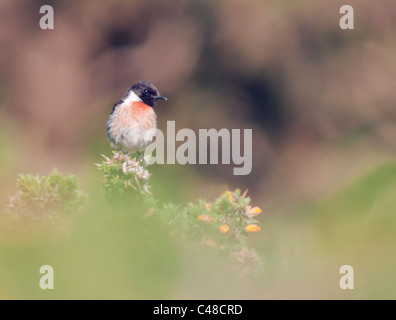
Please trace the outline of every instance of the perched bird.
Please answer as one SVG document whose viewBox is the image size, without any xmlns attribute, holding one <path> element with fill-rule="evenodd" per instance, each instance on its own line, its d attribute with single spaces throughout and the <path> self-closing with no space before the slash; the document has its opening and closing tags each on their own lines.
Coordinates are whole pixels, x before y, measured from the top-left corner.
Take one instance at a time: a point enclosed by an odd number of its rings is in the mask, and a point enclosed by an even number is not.
<svg viewBox="0 0 396 320">
<path fill-rule="evenodd" d="M 156 132 L 156 115 L 153 108 L 158 100 L 168 100 L 161 95 L 154 85 L 146 81 L 141 81 L 134 84 L 128 89 L 123 97 L 114 106 L 107 123 L 107 136 L 112 148 L 132 153 L 143 151 L 151 142 Z"/>
</svg>

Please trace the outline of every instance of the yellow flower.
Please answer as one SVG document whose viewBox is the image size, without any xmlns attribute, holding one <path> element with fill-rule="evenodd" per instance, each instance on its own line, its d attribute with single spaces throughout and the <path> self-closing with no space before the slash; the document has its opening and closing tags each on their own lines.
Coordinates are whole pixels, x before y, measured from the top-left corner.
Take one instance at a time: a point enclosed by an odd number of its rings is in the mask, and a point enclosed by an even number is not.
<svg viewBox="0 0 396 320">
<path fill-rule="evenodd" d="M 250 215 L 255 216 L 261 213 L 262 211 L 259 207 L 255 207 L 251 208 L 251 206 L 247 206 L 246 211 L 246 213 Z"/>
<path fill-rule="evenodd" d="M 254 224 L 250 224 L 246 226 L 245 229 L 246 232 L 257 232 L 261 230 L 261 229 L 258 225 Z"/>
<path fill-rule="evenodd" d="M 232 192 L 228 191 L 226 191 L 225 194 L 231 203 L 233 203 L 233 196 Z"/>
<path fill-rule="evenodd" d="M 212 217 L 204 214 L 200 215 L 199 214 L 198 219 L 199 221 L 208 222 L 212 222 L 216 220 Z"/>
<path fill-rule="evenodd" d="M 225 225 L 221 225 L 219 228 L 219 231 L 224 234 L 229 232 L 230 229 L 228 225 L 226 223 Z"/>
</svg>

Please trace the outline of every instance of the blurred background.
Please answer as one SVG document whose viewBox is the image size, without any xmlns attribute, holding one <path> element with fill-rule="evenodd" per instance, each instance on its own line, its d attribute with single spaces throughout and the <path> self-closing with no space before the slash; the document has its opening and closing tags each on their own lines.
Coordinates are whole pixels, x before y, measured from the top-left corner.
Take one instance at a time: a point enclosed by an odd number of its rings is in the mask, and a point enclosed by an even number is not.
<svg viewBox="0 0 396 320">
<path fill-rule="evenodd" d="M 105 125 L 114 104 L 132 83 L 141 80 L 152 81 L 169 102 L 157 105 L 158 125 L 165 132 L 167 120 L 176 120 L 176 128 L 253 129 L 253 170 L 249 176 L 232 176 L 232 165 L 153 166 L 153 191 L 161 200 L 182 203 L 204 198 L 210 201 L 227 189 L 248 188 L 253 204 L 262 207 L 261 233 L 251 237 L 251 244 L 266 258 L 265 277 L 257 279 L 230 278 L 219 269 L 206 270 L 204 265 L 192 264 L 187 254 L 169 244 L 169 256 L 154 246 L 145 263 L 159 267 L 147 270 L 144 263 L 138 267 L 134 264 L 145 248 L 139 228 L 129 239 L 130 229 L 106 228 L 106 212 L 91 202 L 89 212 L 79 223 L 70 239 L 53 236 L 17 235 L 0 237 L 0 298 L 250 298 L 396 298 L 396 240 L 396 39 L 396 1 L 382 0 L 378 4 L 368 0 L 332 1 L 207 0 L 143 1 L 139 0 L 65 1 L 0 0 L 0 200 L 5 206 L 16 189 L 15 180 L 19 172 L 46 174 L 55 167 L 65 174 L 76 173 L 82 189 L 89 193 L 100 188 L 101 175 L 93 167 L 102 153 L 109 154 Z M 63 266 L 61 281 L 67 289 L 56 289 L 52 295 L 40 291 L 35 281 L 43 257 L 74 270 L 69 275 Z M 340 266 L 350 263 L 355 269 L 355 290 L 344 292 L 338 286 Z M 345 4 L 352 5 L 355 11 L 355 30 L 341 30 L 339 8 Z M 52 5 L 55 13 L 55 30 L 41 30 L 39 8 L 47 4 Z M 129 257 L 129 242 L 138 243 L 139 250 Z M 106 273 L 111 255 L 114 261 L 112 278 Z M 101 228 L 93 227 L 90 218 L 98 219 Z M 79 270 L 90 274 L 86 283 Z M 140 279 L 153 279 L 149 286 Z M 70 283 L 70 278 L 75 279 L 75 288 Z M 86 266 L 79 269 L 77 260 Z M 138 278 L 139 271 L 147 276 Z"/>
</svg>

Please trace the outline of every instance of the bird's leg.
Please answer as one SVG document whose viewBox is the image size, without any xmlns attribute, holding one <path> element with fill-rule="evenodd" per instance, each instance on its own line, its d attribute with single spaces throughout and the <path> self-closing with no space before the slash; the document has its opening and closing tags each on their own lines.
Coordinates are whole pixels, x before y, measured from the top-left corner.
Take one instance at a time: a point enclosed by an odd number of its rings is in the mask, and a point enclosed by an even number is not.
<svg viewBox="0 0 396 320">
<path fill-rule="evenodd" d="M 144 152 L 136 151 L 138 152 L 136 152 L 138 156 L 138 160 L 141 161 L 141 165 L 146 166 L 149 164 L 146 161 L 144 154 Z"/>
</svg>

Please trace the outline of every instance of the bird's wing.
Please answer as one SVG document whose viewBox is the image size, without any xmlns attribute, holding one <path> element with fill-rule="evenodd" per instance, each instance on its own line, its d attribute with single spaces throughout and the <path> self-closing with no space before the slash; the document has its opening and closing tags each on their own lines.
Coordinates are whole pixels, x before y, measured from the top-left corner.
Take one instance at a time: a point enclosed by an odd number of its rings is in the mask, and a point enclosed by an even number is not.
<svg viewBox="0 0 396 320">
<path fill-rule="evenodd" d="M 113 107 L 111 114 L 113 114 L 113 113 L 117 106 L 122 104 L 123 102 L 124 104 L 124 100 L 122 99 L 118 101 L 118 103 L 117 101 Z"/>
<path fill-rule="evenodd" d="M 106 127 L 106 131 L 109 142 L 112 144 L 114 143 L 114 139 L 111 137 L 110 132 L 110 126 L 112 118 L 112 116 L 116 108 L 124 102 L 125 101 L 121 99 L 114 105 L 108 121 Z"/>
</svg>

